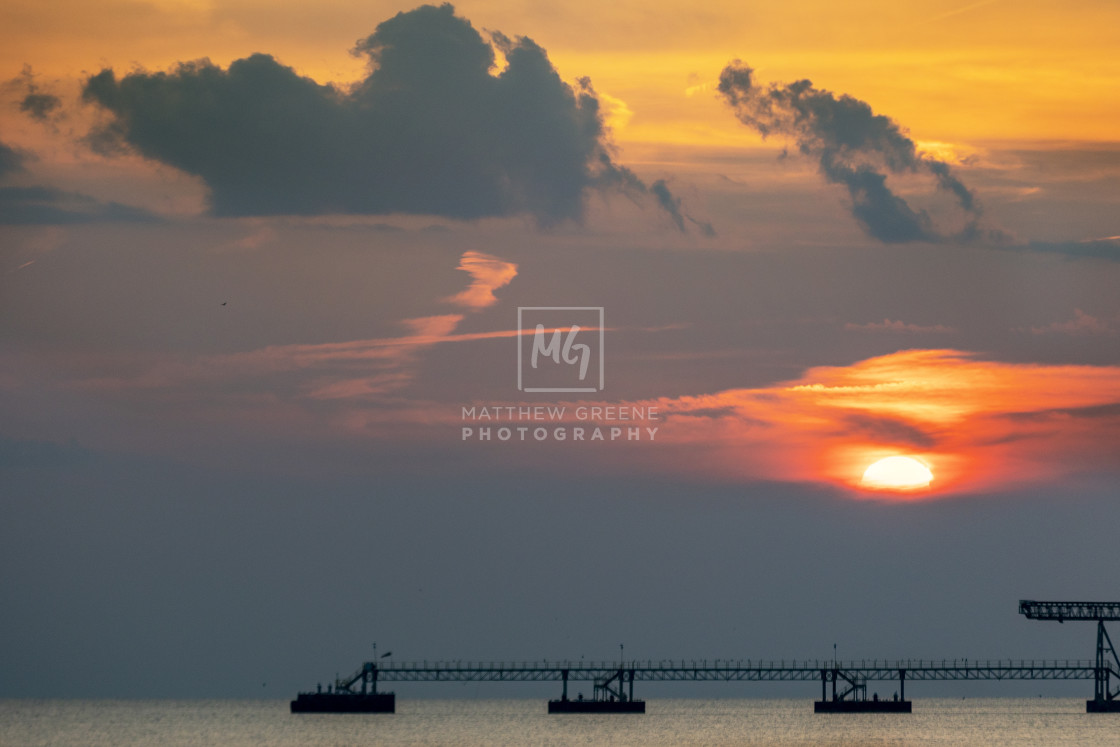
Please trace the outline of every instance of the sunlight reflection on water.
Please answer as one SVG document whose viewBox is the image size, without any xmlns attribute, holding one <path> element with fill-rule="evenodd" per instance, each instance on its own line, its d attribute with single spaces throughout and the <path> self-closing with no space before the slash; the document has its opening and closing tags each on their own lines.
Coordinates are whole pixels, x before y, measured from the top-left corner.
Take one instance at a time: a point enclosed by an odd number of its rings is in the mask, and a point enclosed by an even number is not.
<svg viewBox="0 0 1120 747">
<path fill-rule="evenodd" d="M 810 700 L 720 699 L 649 699 L 646 715 L 548 715 L 543 700 L 397 700 L 397 714 L 289 714 L 287 701 L 166 701 L 0 700 L 0 744 L 7 745 L 235 745 L 443 744 L 466 745 L 523 744 L 701 745 L 738 744 L 826 745 L 1029 744 L 1120 745 L 1120 714 L 1085 714 L 1083 699 L 1007 699 L 919 699 L 910 715 L 878 714 L 814 715 Z"/>
</svg>

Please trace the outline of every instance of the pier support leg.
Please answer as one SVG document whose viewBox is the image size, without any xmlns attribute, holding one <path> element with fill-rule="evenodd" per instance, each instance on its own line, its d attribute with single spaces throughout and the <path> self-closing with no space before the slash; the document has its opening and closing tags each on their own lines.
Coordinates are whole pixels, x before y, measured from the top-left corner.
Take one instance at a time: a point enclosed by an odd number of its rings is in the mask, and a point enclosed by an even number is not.
<svg viewBox="0 0 1120 747">
<path fill-rule="evenodd" d="M 565 668 L 562 672 L 562 680 L 563 684 L 562 695 L 562 700 L 567 702 L 568 698 L 568 684 L 569 670 Z"/>
<path fill-rule="evenodd" d="M 1120 691 L 1112 692 L 1110 678 L 1114 671 L 1120 671 L 1120 657 L 1112 643 L 1104 624 L 1104 620 L 1098 620 L 1096 656 L 1094 679 L 1094 697 L 1092 701 L 1087 701 L 1087 712 L 1120 712 Z M 1112 670 L 1115 663 L 1116 670 Z"/>
<path fill-rule="evenodd" d="M 900 680 L 900 699 L 905 702 L 905 670 L 899 670 Z"/>
<path fill-rule="evenodd" d="M 1108 671 L 1106 668 L 1105 643 L 1108 639 L 1102 619 L 1098 623 L 1097 639 L 1095 683 L 1094 699 L 1098 701 L 1103 701 L 1108 699 Z"/>
</svg>

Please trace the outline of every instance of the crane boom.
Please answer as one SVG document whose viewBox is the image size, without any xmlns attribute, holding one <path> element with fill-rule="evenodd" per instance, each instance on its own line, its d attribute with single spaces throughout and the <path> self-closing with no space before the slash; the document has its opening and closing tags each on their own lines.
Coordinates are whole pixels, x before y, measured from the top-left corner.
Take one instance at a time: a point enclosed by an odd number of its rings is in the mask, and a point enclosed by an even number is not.
<svg viewBox="0 0 1120 747">
<path fill-rule="evenodd" d="M 1019 612 L 1031 620 L 1055 620 L 1062 623 L 1067 620 L 1076 621 L 1111 621 L 1120 620 L 1120 602 L 1084 602 L 1020 600 L 1019 607 Z"/>
</svg>

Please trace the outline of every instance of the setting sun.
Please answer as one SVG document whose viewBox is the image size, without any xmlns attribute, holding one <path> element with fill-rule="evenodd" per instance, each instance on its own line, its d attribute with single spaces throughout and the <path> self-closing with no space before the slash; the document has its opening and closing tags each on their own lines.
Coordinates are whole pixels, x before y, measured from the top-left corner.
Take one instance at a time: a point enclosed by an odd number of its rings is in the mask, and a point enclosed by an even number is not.
<svg viewBox="0 0 1120 747">
<path fill-rule="evenodd" d="M 916 490 L 928 487 L 934 476 L 927 466 L 917 459 L 904 456 L 891 456 L 877 461 L 867 467 L 860 482 L 863 487 L 882 490 Z"/>
</svg>

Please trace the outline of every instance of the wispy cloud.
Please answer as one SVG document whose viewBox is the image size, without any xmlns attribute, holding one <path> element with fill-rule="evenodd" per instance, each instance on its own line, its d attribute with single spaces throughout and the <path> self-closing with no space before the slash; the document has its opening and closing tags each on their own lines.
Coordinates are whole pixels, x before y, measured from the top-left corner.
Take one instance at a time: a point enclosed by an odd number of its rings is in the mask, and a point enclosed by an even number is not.
<svg viewBox="0 0 1120 747">
<path fill-rule="evenodd" d="M 927 333 L 940 334 L 948 334 L 956 331 L 953 327 L 942 325 L 918 325 L 885 319 L 881 322 L 873 322 L 864 324 L 846 323 L 844 329 L 850 331 L 893 332 L 923 334 Z"/>
<path fill-rule="evenodd" d="M 290 372 L 306 372 L 317 375 L 315 390 L 322 389 L 325 381 L 322 376 L 353 374 L 362 369 L 374 377 L 382 377 L 386 371 L 406 368 L 416 364 L 419 352 L 436 345 L 515 337 L 517 330 L 458 333 L 453 332 L 464 316 L 453 314 L 402 320 L 401 326 L 409 332 L 399 336 L 354 340 L 332 343 L 277 345 L 236 353 L 200 356 L 190 358 L 155 356 L 132 363 L 142 371 L 134 375 L 85 379 L 84 387 L 108 389 L 151 388 L 171 388 L 206 382 L 219 382 L 261 377 Z M 395 380 L 403 384 L 411 380 L 411 372 L 407 372 Z"/>
<path fill-rule="evenodd" d="M 928 23 L 936 22 L 981 8 L 999 1 L 1000 0 L 979 0 L 979 1 L 939 14 L 928 19 Z"/>
<path fill-rule="evenodd" d="M 21 95 L 19 109 L 33 119 L 46 124 L 53 124 L 63 117 L 62 102 L 59 97 L 45 90 L 35 82 L 36 76 L 31 66 L 25 64 L 21 72 L 20 76 L 8 82 L 7 86 L 18 90 Z"/>
<path fill-rule="evenodd" d="M 458 269 L 469 273 L 473 281 L 468 288 L 446 299 L 450 303 L 474 310 L 479 310 L 489 307 L 498 301 L 493 291 L 508 285 L 517 275 L 518 265 L 481 252 L 467 251 L 461 258 Z"/>
<path fill-rule="evenodd" d="M 456 331 L 466 317 L 462 312 L 402 319 L 398 323 L 405 333 L 400 335 L 329 343 L 277 345 L 236 353 L 188 358 L 159 356 L 134 364 L 141 372 L 128 376 L 99 377 L 85 380 L 83 387 L 107 390 L 147 389 L 173 389 L 208 382 L 213 385 L 247 379 L 269 377 L 297 372 L 300 392 L 315 399 L 376 398 L 404 389 L 413 381 L 424 351 L 440 344 L 459 343 L 517 336 L 517 330 L 502 330 L 462 333 Z M 488 307 L 497 301 L 492 291 L 509 284 L 517 274 L 517 265 L 492 255 L 470 251 L 462 255 L 458 268 L 471 275 L 473 281 L 465 290 L 445 300 L 474 312 Z"/>
<path fill-rule="evenodd" d="M 1025 244 L 1010 244 L 1000 247 L 1009 250 L 1060 254 L 1073 259 L 1106 259 L 1120 262 L 1120 237 L 1106 237 L 1078 241 L 1054 242 L 1033 241 Z"/>
<path fill-rule="evenodd" d="M 1042 326 L 1035 326 L 1027 328 L 1018 328 L 1017 331 L 1028 331 L 1032 334 L 1037 335 L 1101 335 L 1116 334 L 1116 328 L 1107 321 L 1086 313 L 1079 309 L 1074 309 L 1074 319 L 1058 322 Z"/>
</svg>

